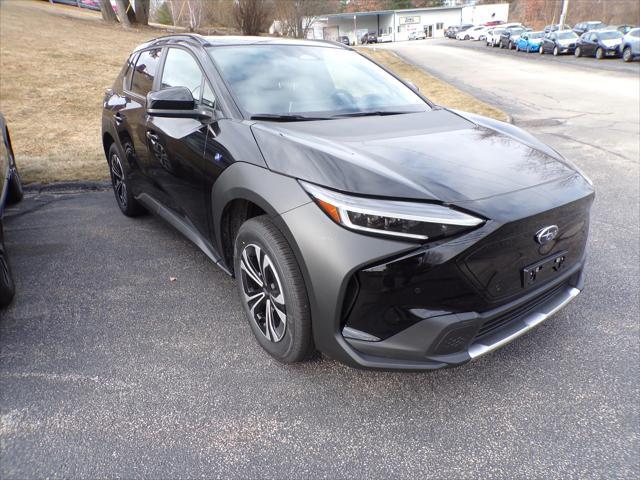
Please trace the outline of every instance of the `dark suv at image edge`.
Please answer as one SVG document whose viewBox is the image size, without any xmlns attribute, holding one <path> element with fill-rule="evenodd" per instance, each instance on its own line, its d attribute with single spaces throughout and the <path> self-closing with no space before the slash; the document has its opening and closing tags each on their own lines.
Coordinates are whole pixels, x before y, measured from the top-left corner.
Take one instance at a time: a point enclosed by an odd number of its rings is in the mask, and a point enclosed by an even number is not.
<svg viewBox="0 0 640 480">
<path fill-rule="evenodd" d="M 175 35 L 150 41 L 134 51 L 104 99 L 102 122 L 103 144 L 119 209 L 132 217 L 150 211 L 162 217 L 199 246 L 215 264 L 236 278 L 239 296 L 251 329 L 259 344 L 276 359 L 289 363 L 304 360 L 318 350 L 346 364 L 366 368 L 426 370 L 463 364 L 501 347 L 547 319 L 582 291 L 590 209 L 595 193 L 590 180 L 559 153 L 513 125 L 432 104 L 412 86 L 352 49 L 335 43 L 261 37 L 203 37 L 195 35 Z"/>
</svg>

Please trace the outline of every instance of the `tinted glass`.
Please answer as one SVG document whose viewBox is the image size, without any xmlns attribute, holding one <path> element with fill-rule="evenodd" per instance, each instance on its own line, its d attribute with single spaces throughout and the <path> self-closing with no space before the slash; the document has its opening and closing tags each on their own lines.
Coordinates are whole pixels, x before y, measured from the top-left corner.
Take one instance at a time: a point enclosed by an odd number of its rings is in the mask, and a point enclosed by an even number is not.
<svg viewBox="0 0 640 480">
<path fill-rule="evenodd" d="M 124 81 L 123 79 L 125 89 L 129 90 L 131 85 L 131 79 L 134 71 L 134 67 L 137 59 L 137 54 L 135 54 L 130 56 L 125 66 L 125 70 Z"/>
<path fill-rule="evenodd" d="M 599 34 L 600 39 L 606 40 L 609 39 L 613 39 L 622 38 L 622 33 L 618 31 L 607 31 Z"/>
<path fill-rule="evenodd" d="M 574 39 L 579 37 L 573 32 L 562 32 L 557 34 L 557 38 L 560 39 Z"/>
<path fill-rule="evenodd" d="M 538 39 L 542 37 L 543 36 L 543 32 L 536 32 L 532 33 L 529 33 L 528 36 L 529 39 Z"/>
<path fill-rule="evenodd" d="M 141 95 L 146 95 L 152 88 L 153 83 L 157 70 L 161 54 L 161 49 L 154 49 L 142 52 L 141 52 L 136 65 L 131 88 L 132 91 Z"/>
<path fill-rule="evenodd" d="M 635 38 L 640 37 L 640 29 L 636 29 L 629 32 L 630 36 L 637 37 Z"/>
<path fill-rule="evenodd" d="M 323 116 L 334 114 L 385 110 L 424 111 L 429 109 L 428 105 L 408 87 L 372 62 L 353 51 L 334 48 L 293 45 L 242 45 L 244 46 L 214 47 L 208 49 L 241 108 L 250 114 L 319 114 Z"/>
<path fill-rule="evenodd" d="M 187 87 L 192 93 L 194 99 L 199 100 L 201 95 L 201 89 L 203 78 L 202 71 L 193 56 L 185 50 L 177 48 L 170 48 L 167 53 L 162 75 L 161 89 L 179 86 Z"/>
</svg>

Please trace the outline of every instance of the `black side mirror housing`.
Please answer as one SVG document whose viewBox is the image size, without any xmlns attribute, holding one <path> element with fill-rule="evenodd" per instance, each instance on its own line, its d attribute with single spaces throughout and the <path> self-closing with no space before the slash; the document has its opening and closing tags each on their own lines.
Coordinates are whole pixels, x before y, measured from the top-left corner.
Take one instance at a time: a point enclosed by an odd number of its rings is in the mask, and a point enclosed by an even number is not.
<svg viewBox="0 0 640 480">
<path fill-rule="evenodd" d="M 203 121 L 213 119 L 213 112 L 203 108 L 197 108 L 191 91 L 187 87 L 177 86 L 147 93 L 147 106 L 146 111 L 150 116 L 174 118 L 191 118 Z"/>
</svg>

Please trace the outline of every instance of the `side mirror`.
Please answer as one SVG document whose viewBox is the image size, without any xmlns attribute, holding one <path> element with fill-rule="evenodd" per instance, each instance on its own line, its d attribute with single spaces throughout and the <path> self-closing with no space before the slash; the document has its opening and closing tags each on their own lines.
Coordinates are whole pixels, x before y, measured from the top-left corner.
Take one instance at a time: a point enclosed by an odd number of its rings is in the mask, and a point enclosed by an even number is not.
<svg viewBox="0 0 640 480">
<path fill-rule="evenodd" d="M 409 88 L 415 92 L 419 92 L 419 87 L 414 84 L 414 83 L 409 81 L 405 81 L 405 82 Z"/>
<path fill-rule="evenodd" d="M 157 91 L 147 93 L 147 112 L 150 116 L 176 118 L 191 118 L 201 120 L 213 119 L 213 113 L 208 110 L 200 108 L 196 109 L 195 101 L 190 90 L 185 87 L 179 86 L 177 87 L 172 87 Z"/>
</svg>

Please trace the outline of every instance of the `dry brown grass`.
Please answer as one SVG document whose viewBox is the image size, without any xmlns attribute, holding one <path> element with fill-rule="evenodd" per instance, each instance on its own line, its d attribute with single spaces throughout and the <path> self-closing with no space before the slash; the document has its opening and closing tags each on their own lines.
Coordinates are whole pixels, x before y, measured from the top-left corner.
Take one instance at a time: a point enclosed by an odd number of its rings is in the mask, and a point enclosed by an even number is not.
<svg viewBox="0 0 640 480">
<path fill-rule="evenodd" d="M 100 134 L 101 104 L 105 89 L 110 87 L 128 55 L 136 45 L 165 33 L 153 28 L 130 30 L 103 24 L 98 13 L 38 1 L 0 0 L 0 109 L 4 114 L 10 127 L 14 148 L 22 176 L 26 182 L 44 182 L 106 179 L 108 174 L 103 155 Z M 374 51 L 367 49 L 367 53 L 420 87 L 421 91 L 440 104 L 504 119 L 503 113 L 430 76 L 387 51 Z"/>
<path fill-rule="evenodd" d="M 424 95 L 437 104 L 442 106 L 475 113 L 504 121 L 508 121 L 508 115 L 504 112 L 434 77 L 423 70 L 405 61 L 393 52 L 385 49 L 366 48 L 357 48 L 362 53 L 370 57 L 393 71 L 402 78 L 410 81 L 416 85 Z"/>
<path fill-rule="evenodd" d="M 127 30 L 102 24 L 99 14 L 82 11 L 79 17 L 73 7 L 52 6 L 48 3 L 10 0 L 0 2 L 0 110 L 4 113 L 11 131 L 12 141 L 22 176 L 26 182 L 106 179 L 108 173 L 101 148 L 100 131 L 101 104 L 105 89 L 111 86 L 127 56 L 134 46 L 158 35 L 158 29 Z"/>
</svg>

